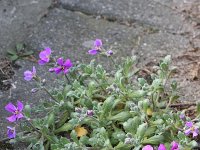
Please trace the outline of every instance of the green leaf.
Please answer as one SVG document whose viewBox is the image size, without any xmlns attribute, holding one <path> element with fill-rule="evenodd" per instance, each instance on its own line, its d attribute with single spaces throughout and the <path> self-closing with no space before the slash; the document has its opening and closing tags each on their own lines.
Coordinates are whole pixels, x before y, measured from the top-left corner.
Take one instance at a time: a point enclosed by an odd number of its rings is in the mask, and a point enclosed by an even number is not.
<svg viewBox="0 0 200 150">
<path fill-rule="evenodd" d="M 35 52 L 31 51 L 26 51 L 28 52 L 25 52 L 21 55 L 24 56 L 28 56 L 33 54 Z"/>
<path fill-rule="evenodd" d="M 16 49 L 18 53 L 19 52 L 22 50 L 23 50 L 24 46 L 24 44 L 20 43 L 19 43 L 16 45 Z"/>
<path fill-rule="evenodd" d="M 132 116 L 130 112 L 124 111 L 122 112 L 121 112 L 114 116 L 109 117 L 108 119 L 110 120 L 117 121 L 121 121 L 122 122 L 127 120 Z"/>
<path fill-rule="evenodd" d="M 56 130 L 55 129 L 55 133 L 58 133 L 71 130 L 72 128 L 73 130 L 73 127 L 71 123 L 65 123 L 64 125 Z"/>
<path fill-rule="evenodd" d="M 139 117 L 137 116 L 133 117 L 135 118 L 131 118 L 127 120 L 127 121 L 123 123 L 124 130 L 127 132 L 129 132 L 133 134 L 135 134 L 137 129 L 141 122 Z"/>
<path fill-rule="evenodd" d="M 102 115 L 106 115 L 110 112 L 112 107 L 113 107 L 115 100 L 116 99 L 112 96 L 108 97 L 104 102 L 102 108 L 103 112 Z"/>
<path fill-rule="evenodd" d="M 122 142 L 120 142 L 117 146 L 116 145 L 114 149 L 119 150 L 130 150 L 132 146 L 133 147 L 134 146 L 130 145 L 129 145 Z"/>
<path fill-rule="evenodd" d="M 163 143 L 164 139 L 164 136 L 160 135 L 156 135 L 154 136 L 153 136 L 147 139 L 145 139 L 141 142 L 144 144 L 150 144 L 157 145 L 161 143 Z"/>
<path fill-rule="evenodd" d="M 88 145 L 89 143 L 89 137 L 85 136 L 81 136 L 83 137 L 80 137 L 79 142 L 80 140 L 81 144 Z"/>
<path fill-rule="evenodd" d="M 8 52 L 7 53 L 11 55 L 16 55 L 17 54 L 15 50 L 11 49 L 6 51 Z"/>
<path fill-rule="evenodd" d="M 20 58 L 19 57 L 18 55 L 12 55 L 11 57 L 10 55 L 10 59 L 13 61 L 15 61 Z"/>
<path fill-rule="evenodd" d="M 53 112 L 49 114 L 47 121 L 47 125 L 50 126 L 52 125 L 55 126 L 55 116 L 54 112 Z"/>
<path fill-rule="evenodd" d="M 147 129 L 147 125 L 148 127 L 147 123 L 144 123 L 140 125 L 139 126 L 137 130 L 136 134 L 139 138 L 143 138 L 144 135 Z"/>
<path fill-rule="evenodd" d="M 31 109 L 30 105 L 25 105 L 24 109 L 24 113 L 27 118 L 30 118 L 31 116 Z"/>
<path fill-rule="evenodd" d="M 79 139 L 78 141 L 77 135 L 75 131 L 76 130 L 72 130 L 72 131 L 70 135 L 71 139 L 77 144 L 79 145 Z"/>
</svg>

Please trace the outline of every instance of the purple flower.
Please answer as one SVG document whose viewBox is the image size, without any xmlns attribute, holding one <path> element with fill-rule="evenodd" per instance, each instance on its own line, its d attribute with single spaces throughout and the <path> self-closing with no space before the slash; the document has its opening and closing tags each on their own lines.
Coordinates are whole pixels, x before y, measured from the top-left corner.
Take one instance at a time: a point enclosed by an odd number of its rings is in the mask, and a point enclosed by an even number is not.
<svg viewBox="0 0 200 150">
<path fill-rule="evenodd" d="M 151 145 L 147 145 L 143 147 L 142 150 L 153 150 L 153 147 Z"/>
<path fill-rule="evenodd" d="M 107 53 L 107 56 L 109 56 L 113 55 L 113 51 L 111 50 L 109 50 L 105 53 Z"/>
<path fill-rule="evenodd" d="M 8 138 L 11 138 L 9 139 L 14 138 L 16 137 L 16 134 L 15 127 L 13 127 L 7 126 L 7 130 L 8 128 L 7 133 Z"/>
<path fill-rule="evenodd" d="M 41 60 L 38 60 L 39 65 L 43 65 L 49 62 L 50 60 L 51 49 L 48 47 L 46 48 L 44 49 L 46 50 L 41 51 L 39 55 L 40 59 Z"/>
<path fill-rule="evenodd" d="M 87 110 L 87 116 L 92 117 L 94 115 L 94 111 L 92 110 Z"/>
<path fill-rule="evenodd" d="M 36 77 L 36 71 L 35 66 L 33 66 L 33 70 L 31 71 L 28 70 L 24 72 L 24 78 L 26 81 L 30 81 L 31 79 Z"/>
<path fill-rule="evenodd" d="M 5 109 L 13 114 L 12 116 L 8 117 L 7 118 L 8 121 L 13 122 L 21 118 L 23 118 L 22 109 L 23 111 L 23 103 L 19 101 L 17 101 L 17 107 L 16 107 L 11 103 L 7 104 L 5 107 Z"/>
<path fill-rule="evenodd" d="M 52 73 L 53 70 L 56 74 L 60 74 L 58 73 L 63 72 L 65 74 L 67 74 L 69 70 L 73 65 L 70 60 L 71 59 L 66 59 L 68 60 L 64 61 L 63 58 L 58 58 L 57 61 L 57 63 L 59 66 L 55 68 L 49 69 Z"/>
<path fill-rule="evenodd" d="M 174 141 L 170 144 L 172 145 L 171 150 L 179 150 L 179 144 L 176 142 Z"/>
<path fill-rule="evenodd" d="M 158 150 L 167 150 L 164 144 L 160 144 L 158 148 Z"/>
<path fill-rule="evenodd" d="M 96 39 L 94 42 L 94 48 L 88 51 L 89 54 L 91 55 L 95 55 L 100 52 L 102 46 L 102 42 L 101 39 Z"/>
<path fill-rule="evenodd" d="M 184 131 L 185 134 L 188 135 L 191 133 L 192 133 L 194 138 L 195 137 L 197 136 L 199 131 L 198 132 L 198 127 L 194 126 L 192 122 L 186 122 L 185 127 L 186 125 L 187 130 Z"/>
<path fill-rule="evenodd" d="M 96 49 L 100 49 L 102 45 L 102 40 L 100 39 L 96 39 L 94 43 L 95 50 Z"/>
</svg>

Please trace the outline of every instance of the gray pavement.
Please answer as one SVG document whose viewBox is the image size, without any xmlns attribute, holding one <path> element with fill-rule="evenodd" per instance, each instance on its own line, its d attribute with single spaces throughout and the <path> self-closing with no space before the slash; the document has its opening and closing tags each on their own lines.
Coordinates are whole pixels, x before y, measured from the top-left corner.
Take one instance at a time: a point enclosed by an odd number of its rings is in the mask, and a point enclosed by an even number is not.
<svg viewBox="0 0 200 150">
<path fill-rule="evenodd" d="M 52 55 L 56 57 L 62 56 L 73 60 L 71 61 L 89 62 L 94 57 L 87 55 L 87 50 L 91 48 L 92 40 L 98 38 L 102 38 L 105 49 L 112 49 L 116 54 L 115 61 L 120 62 L 121 57 L 136 55 L 138 58 L 138 65 L 143 66 L 151 62 L 158 62 L 158 60 L 168 54 L 170 54 L 174 57 L 188 50 L 198 47 L 198 39 L 199 29 L 194 25 L 198 17 L 193 20 L 187 19 L 188 14 L 179 10 L 188 7 L 187 3 L 176 0 L 167 0 L 167 2 L 159 0 L 152 1 L 144 0 L 103 0 L 99 1 L 95 0 L 61 0 L 57 1 L 43 0 L 20 0 L 14 1 L 10 0 L 4 1 L 0 0 L 0 33 L 1 37 L 0 44 L 0 50 L 1 54 L 5 54 L 7 48 L 13 47 L 18 42 L 22 42 L 26 44 L 35 52 L 34 56 L 38 59 L 38 53 L 46 46 L 51 47 L 53 51 Z M 7 91 L 0 91 L 0 102 L 1 100 L 0 111 L 1 114 L 0 119 L 0 138 L 6 137 L 5 130 L 8 123 L 4 118 L 9 114 L 4 110 L 4 106 L 10 101 L 15 103 L 19 98 L 25 103 L 29 103 L 32 105 L 37 105 L 39 101 L 48 100 L 48 97 L 40 92 L 33 94 L 29 91 L 36 86 L 34 83 L 28 83 L 23 80 L 23 72 L 28 69 L 31 69 L 34 64 L 37 68 L 38 74 L 47 80 L 50 86 L 56 86 L 55 83 L 56 76 L 48 73 L 48 67 L 42 67 L 28 60 L 21 60 L 17 62 L 21 67 L 15 71 L 12 82 L 17 87 Z M 113 67 L 107 59 L 95 57 L 99 62 L 102 62 L 107 69 Z M 24 149 L 20 145 L 18 149 Z M 60 4 L 55 7 L 55 3 Z M 192 0 L 193 3 L 199 2 Z"/>
</svg>

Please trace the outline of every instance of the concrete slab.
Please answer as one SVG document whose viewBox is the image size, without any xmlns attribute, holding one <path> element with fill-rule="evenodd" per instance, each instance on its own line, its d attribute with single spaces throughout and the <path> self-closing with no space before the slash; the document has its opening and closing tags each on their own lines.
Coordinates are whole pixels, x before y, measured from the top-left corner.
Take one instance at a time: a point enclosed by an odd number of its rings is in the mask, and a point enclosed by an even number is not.
<svg viewBox="0 0 200 150">
<path fill-rule="evenodd" d="M 23 41 L 24 38 L 28 36 L 28 32 L 33 25 L 37 24 L 41 17 L 45 15 L 48 11 L 48 7 L 52 4 L 52 0 L 16 0 L 0 0 L 0 38 L 1 36 L 0 43 L 0 54 L 1 54 L 5 53 L 8 48 L 15 45 L 15 43 Z"/>
</svg>

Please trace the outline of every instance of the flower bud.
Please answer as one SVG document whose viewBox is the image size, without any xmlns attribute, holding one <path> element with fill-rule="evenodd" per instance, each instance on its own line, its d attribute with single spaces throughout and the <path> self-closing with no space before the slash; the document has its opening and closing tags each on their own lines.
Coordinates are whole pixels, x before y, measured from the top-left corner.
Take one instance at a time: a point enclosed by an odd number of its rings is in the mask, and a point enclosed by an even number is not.
<svg viewBox="0 0 200 150">
<path fill-rule="evenodd" d="M 94 115 L 94 111 L 92 110 L 87 110 L 87 116 L 92 117 Z"/>
<path fill-rule="evenodd" d="M 31 89 L 31 93 L 35 93 L 40 89 L 36 88 L 32 88 L 34 89 Z"/>
</svg>

